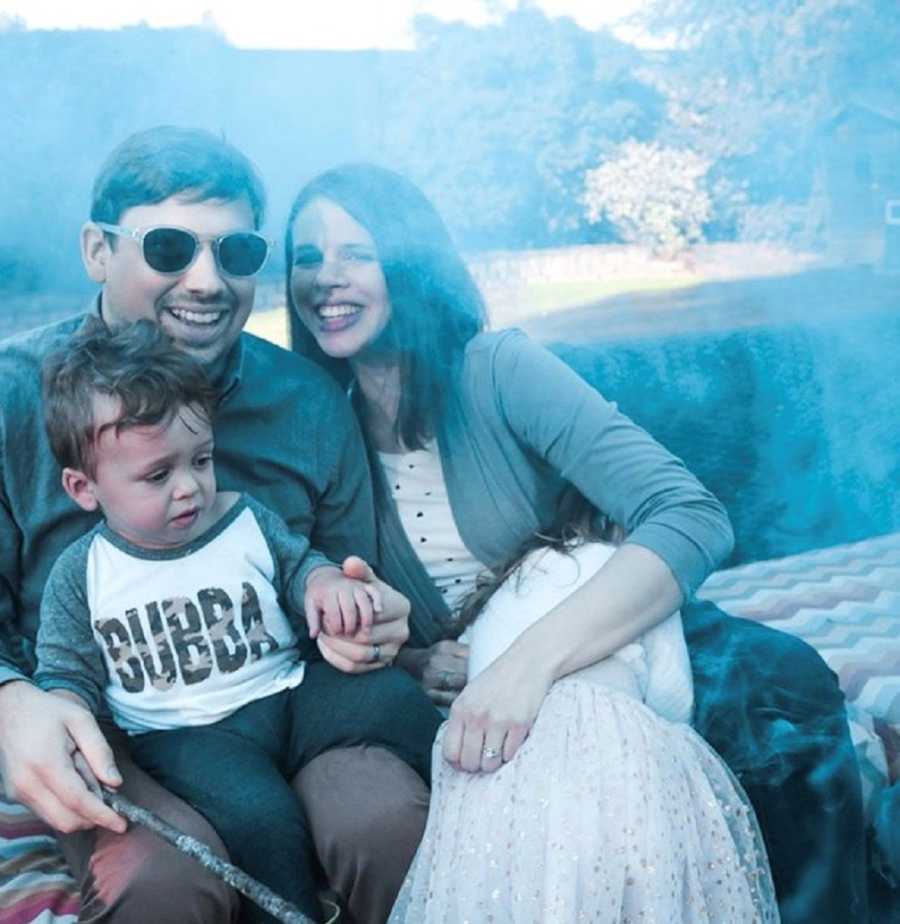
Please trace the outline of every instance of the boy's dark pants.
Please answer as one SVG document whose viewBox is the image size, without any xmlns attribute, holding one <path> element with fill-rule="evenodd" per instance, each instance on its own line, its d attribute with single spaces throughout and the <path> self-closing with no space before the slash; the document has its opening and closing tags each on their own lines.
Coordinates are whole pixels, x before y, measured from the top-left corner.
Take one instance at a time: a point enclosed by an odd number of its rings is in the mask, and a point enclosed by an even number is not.
<svg viewBox="0 0 900 924">
<path fill-rule="evenodd" d="M 748 620 L 729 617 L 711 603 L 694 601 L 683 609 L 683 621 L 694 674 L 696 730 L 716 749 L 741 782 L 754 807 L 764 835 L 784 924 L 846 924 L 867 921 L 865 838 L 859 772 L 848 729 L 843 696 L 834 674 L 811 646 L 794 637 Z"/>
<path fill-rule="evenodd" d="M 328 748 L 367 743 L 380 744 L 394 752 L 426 781 L 430 779 L 431 745 L 442 718 L 415 681 L 399 669 L 386 668 L 358 676 L 343 674 L 324 662 L 309 663 L 301 686 L 251 703 L 216 724 L 136 735 L 131 744 L 132 758 L 166 788 L 198 810 L 212 825 L 224 843 L 232 862 L 301 908 L 313 921 L 321 918 L 317 894 L 315 850 L 306 817 L 290 782 L 301 767 Z M 272 922 L 271 916 L 245 902 L 244 920 L 248 922 Z M 367 780 L 357 781 L 362 792 L 367 789 Z"/>
</svg>

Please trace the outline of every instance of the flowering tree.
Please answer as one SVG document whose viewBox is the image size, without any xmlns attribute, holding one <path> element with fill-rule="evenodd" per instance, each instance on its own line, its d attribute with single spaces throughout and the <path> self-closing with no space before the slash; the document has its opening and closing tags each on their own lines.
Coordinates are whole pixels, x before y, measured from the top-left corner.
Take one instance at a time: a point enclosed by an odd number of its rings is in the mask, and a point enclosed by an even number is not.
<svg viewBox="0 0 900 924">
<path fill-rule="evenodd" d="M 669 122 L 654 138 L 671 146 L 691 148 L 715 160 L 707 181 L 715 209 L 706 234 L 747 239 L 785 235 L 795 244 L 814 239 L 819 219 L 815 188 L 823 147 L 822 127 L 848 102 L 875 103 L 875 110 L 893 114 L 900 71 L 900 18 L 897 0 L 646 0 L 636 17 L 639 27 L 675 43 L 674 50 L 649 60 L 641 75 L 666 96 Z M 783 206 L 792 216 L 778 215 Z"/>
<path fill-rule="evenodd" d="M 671 256 L 703 237 L 703 226 L 711 216 L 711 202 L 704 180 L 712 162 L 694 151 L 629 140 L 620 145 L 613 157 L 586 173 L 583 199 L 587 220 L 592 223 L 610 222 L 623 240 L 643 244 L 664 255 Z"/>
<path fill-rule="evenodd" d="M 532 4 L 523 4 L 485 27 L 475 27 L 423 17 L 416 19 L 417 48 L 398 56 L 382 91 L 387 112 L 380 120 L 380 145 L 373 156 L 406 173 L 423 187 L 467 248 L 529 247 L 580 241 L 586 236 L 580 199 L 584 173 L 603 154 L 627 138 L 653 139 L 665 114 L 662 95 L 636 77 L 642 53 L 606 33 L 583 30 L 571 19 L 550 17 Z"/>
</svg>

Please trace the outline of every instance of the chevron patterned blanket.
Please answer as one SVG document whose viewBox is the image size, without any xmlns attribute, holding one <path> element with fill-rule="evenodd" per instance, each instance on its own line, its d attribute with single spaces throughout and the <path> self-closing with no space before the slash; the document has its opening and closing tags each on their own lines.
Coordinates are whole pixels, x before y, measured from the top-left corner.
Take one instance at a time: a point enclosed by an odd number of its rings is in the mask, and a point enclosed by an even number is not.
<svg viewBox="0 0 900 924">
<path fill-rule="evenodd" d="M 900 779 L 900 532 L 859 542 L 773 560 L 757 562 L 714 574 L 702 587 L 699 596 L 713 600 L 732 614 L 760 621 L 803 638 L 815 647 L 838 676 L 847 697 L 851 731 L 857 749 L 867 804 L 872 812 L 887 782 Z M 78 896 L 50 831 L 23 806 L 0 801 L 0 924 L 70 924 L 77 919 Z"/>
<path fill-rule="evenodd" d="M 900 779 L 900 533 L 768 561 L 756 562 L 713 574 L 703 585 L 698 596 L 709 599 L 733 615 L 761 621 L 777 629 L 799 636 L 816 648 L 837 676 L 847 699 L 852 737 L 857 749 L 867 807 L 871 809 L 881 788 Z"/>
</svg>

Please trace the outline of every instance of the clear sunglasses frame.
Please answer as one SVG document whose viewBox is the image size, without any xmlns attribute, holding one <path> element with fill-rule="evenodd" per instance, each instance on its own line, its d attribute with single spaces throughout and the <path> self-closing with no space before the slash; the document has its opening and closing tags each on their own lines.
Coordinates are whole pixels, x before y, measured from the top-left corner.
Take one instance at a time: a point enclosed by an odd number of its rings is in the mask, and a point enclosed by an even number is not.
<svg viewBox="0 0 900 924">
<path fill-rule="evenodd" d="M 186 273 L 197 259 L 203 243 L 210 242 L 218 270 L 233 278 L 247 279 L 259 274 L 266 265 L 275 243 L 257 231 L 253 230 L 232 231 L 216 236 L 207 235 L 201 236 L 189 229 L 174 225 L 160 225 L 143 228 L 131 228 L 99 221 L 93 223 L 104 232 L 135 240 L 140 245 L 142 257 L 153 271 L 165 276 L 177 276 Z M 193 239 L 195 246 L 193 255 L 185 266 L 176 270 L 166 271 L 152 266 L 147 259 L 144 245 L 144 241 L 147 235 L 156 230 L 172 230 L 181 232 Z M 219 247 L 224 240 L 235 235 L 249 235 L 262 241 L 266 246 L 265 255 L 259 266 L 253 273 L 245 274 L 231 273 L 222 265 L 219 254 Z"/>
</svg>

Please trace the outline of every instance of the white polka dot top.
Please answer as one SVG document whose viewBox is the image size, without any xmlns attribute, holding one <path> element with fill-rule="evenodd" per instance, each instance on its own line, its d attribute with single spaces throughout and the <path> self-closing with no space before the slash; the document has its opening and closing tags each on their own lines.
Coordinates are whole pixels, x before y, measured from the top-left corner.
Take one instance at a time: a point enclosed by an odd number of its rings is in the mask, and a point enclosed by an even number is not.
<svg viewBox="0 0 900 924">
<path fill-rule="evenodd" d="M 411 545 L 452 611 L 474 587 L 477 575 L 485 570 L 485 566 L 473 556 L 465 546 L 454 521 L 436 443 L 432 440 L 425 449 L 401 454 L 378 453 L 402 524 Z"/>
</svg>

